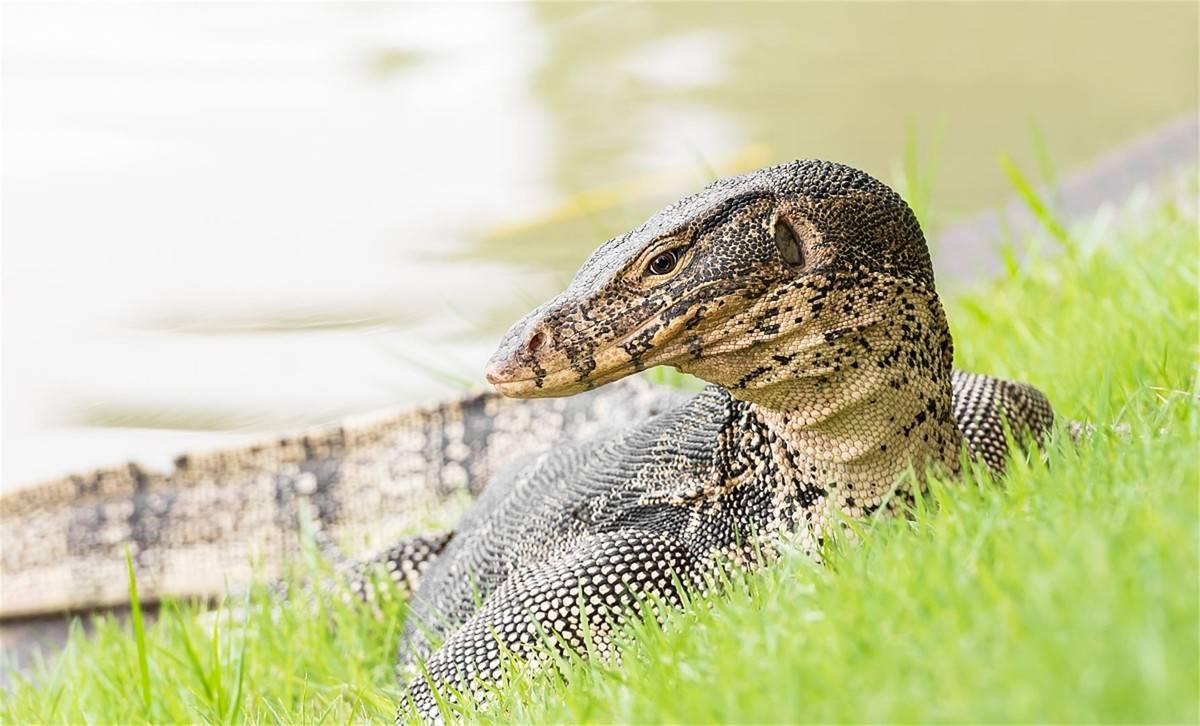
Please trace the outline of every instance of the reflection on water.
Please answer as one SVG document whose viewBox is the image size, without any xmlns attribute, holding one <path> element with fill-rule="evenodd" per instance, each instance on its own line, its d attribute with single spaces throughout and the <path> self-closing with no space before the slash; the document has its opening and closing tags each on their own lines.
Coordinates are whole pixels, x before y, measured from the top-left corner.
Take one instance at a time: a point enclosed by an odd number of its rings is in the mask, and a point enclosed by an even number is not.
<svg viewBox="0 0 1200 726">
<path fill-rule="evenodd" d="M 1195 5 L 668 5 L 7 5 L 3 33 L 4 77 L 3 469 L 5 485 L 130 457 L 159 461 L 174 450 L 332 419 L 350 412 L 438 397 L 475 378 L 500 329 L 563 282 L 588 249 L 713 176 L 805 155 L 841 159 L 893 180 L 909 124 L 936 153 L 934 208 L 943 223 L 1004 196 L 995 154 L 1028 152 L 1033 124 L 1061 169 L 1080 163 L 1120 140 L 1197 104 Z"/>
</svg>

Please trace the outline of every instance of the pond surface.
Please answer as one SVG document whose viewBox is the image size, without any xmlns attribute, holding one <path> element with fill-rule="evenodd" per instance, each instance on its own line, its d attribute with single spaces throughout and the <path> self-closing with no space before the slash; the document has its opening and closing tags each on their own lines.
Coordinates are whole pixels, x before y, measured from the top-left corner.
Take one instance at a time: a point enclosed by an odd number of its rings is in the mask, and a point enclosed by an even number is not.
<svg viewBox="0 0 1200 726">
<path fill-rule="evenodd" d="M 1058 170 L 1080 165 L 1113 145 L 1197 105 L 1196 4 L 788 5 L 623 5 L 5 4 L 3 32 L 3 486 L 132 458 L 159 465 L 178 450 L 258 437 L 263 432 L 327 422 L 353 412 L 428 400 L 481 383 L 480 371 L 500 331 L 564 283 L 589 249 L 714 176 L 814 155 L 848 162 L 895 183 L 910 138 L 933 179 L 931 223 L 942 224 L 1002 201 L 1008 192 L 996 158 L 1005 152 L 1036 174 L 1040 145 Z"/>
</svg>

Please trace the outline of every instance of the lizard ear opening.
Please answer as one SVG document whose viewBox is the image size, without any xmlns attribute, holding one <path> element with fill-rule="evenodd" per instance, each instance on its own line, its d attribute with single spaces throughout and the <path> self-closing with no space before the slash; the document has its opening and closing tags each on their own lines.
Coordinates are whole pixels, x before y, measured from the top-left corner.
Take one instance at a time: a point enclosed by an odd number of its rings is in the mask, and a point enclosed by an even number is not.
<svg viewBox="0 0 1200 726">
<path fill-rule="evenodd" d="M 804 254 L 802 246 L 798 237 L 784 218 L 778 217 L 775 222 L 774 231 L 774 241 L 783 260 L 789 267 L 798 268 L 804 266 Z"/>
</svg>

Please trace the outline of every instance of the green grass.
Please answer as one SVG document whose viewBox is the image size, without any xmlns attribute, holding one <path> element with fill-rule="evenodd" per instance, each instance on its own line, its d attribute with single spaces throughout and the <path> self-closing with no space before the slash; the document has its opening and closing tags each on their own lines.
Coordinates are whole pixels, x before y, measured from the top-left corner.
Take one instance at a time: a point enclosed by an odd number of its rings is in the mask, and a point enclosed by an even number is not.
<svg viewBox="0 0 1200 726">
<path fill-rule="evenodd" d="M 1124 229 L 1098 229 L 1081 236 L 1053 227 L 1052 256 L 1037 253 L 1002 277 L 948 303 L 961 367 L 1037 382 L 1066 416 L 1103 424 L 1097 435 L 1076 447 L 1056 440 L 1047 461 L 1017 461 L 1003 486 L 979 478 L 934 486 L 911 520 L 872 521 L 859 544 L 836 543 L 824 568 L 796 555 L 730 586 L 724 594 L 671 617 L 665 628 L 645 623 L 632 628 L 622 664 L 567 663 L 568 684 L 554 671 L 514 680 L 490 710 L 467 717 L 494 721 L 707 722 L 921 721 L 1196 722 L 1200 719 L 1200 561 L 1197 259 L 1197 222 L 1173 203 L 1163 203 Z M 390 718 L 398 692 L 391 663 L 405 604 L 392 596 L 373 608 L 335 603 L 273 607 L 264 592 L 253 592 L 240 605 L 241 615 L 205 619 L 189 606 L 169 607 L 153 625 L 100 619 L 90 636 L 76 629 L 63 656 L 18 678 L 0 706 L 3 722 L 253 721 L 324 722 Z M 1109 424 L 1127 424 L 1128 434 L 1112 433 Z"/>
</svg>

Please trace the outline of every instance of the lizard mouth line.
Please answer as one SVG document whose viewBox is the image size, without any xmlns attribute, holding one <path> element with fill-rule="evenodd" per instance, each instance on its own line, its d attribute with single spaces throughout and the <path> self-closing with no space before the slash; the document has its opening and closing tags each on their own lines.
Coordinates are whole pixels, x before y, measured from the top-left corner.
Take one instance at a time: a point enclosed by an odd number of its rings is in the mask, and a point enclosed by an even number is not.
<svg viewBox="0 0 1200 726">
<path fill-rule="evenodd" d="M 533 383 L 539 380 L 545 381 L 569 372 L 579 374 L 579 372 L 570 365 L 547 371 L 540 375 L 531 375 L 524 377 L 501 381 L 494 384 L 498 390 L 502 390 L 506 387 Z M 596 351 L 597 358 L 609 352 L 617 349 L 635 335 L 648 327 L 649 320 L 632 333 L 613 343 Z M 604 368 L 598 366 L 584 375 L 583 380 L 585 381 L 592 377 L 598 372 L 602 375 L 625 366 L 619 366 Z M 633 362 L 627 360 L 627 364 Z"/>
<path fill-rule="evenodd" d="M 642 334 L 660 319 L 660 315 L 652 315 L 640 323 L 629 333 L 597 350 L 593 357 L 598 365 L 583 376 L 580 382 L 605 378 L 613 374 L 635 368 L 632 356 L 620 363 L 613 364 L 605 358 L 611 358 L 629 341 Z M 576 369 L 569 365 L 547 371 L 540 375 L 529 375 L 521 378 L 501 381 L 493 384 L 497 391 L 502 392 L 523 389 L 530 384 L 536 385 L 537 381 L 547 382 L 566 373 L 580 375 Z M 669 324 L 664 326 L 660 334 L 666 336 L 645 353 L 662 348 L 671 340 L 678 331 L 679 324 Z M 691 304 L 697 295 L 717 283 L 710 282 L 693 290 L 687 301 Z M 686 316 L 675 317 L 675 321 L 683 321 Z M 602 360 L 610 365 L 600 364 Z"/>
<path fill-rule="evenodd" d="M 600 365 L 601 358 L 611 357 L 628 341 L 646 330 L 658 319 L 653 316 L 642 323 L 630 333 L 596 351 L 594 358 L 598 364 L 590 371 L 582 376 L 581 382 L 592 380 L 632 367 L 632 358 L 615 365 Z M 521 378 L 502 381 L 494 383 L 496 390 L 502 393 L 526 388 L 531 385 L 536 386 L 538 381 L 547 382 L 568 373 L 580 375 L 578 370 L 569 365 L 547 371 L 540 375 L 529 375 Z M 538 386 L 539 391 L 543 388 Z"/>
</svg>

